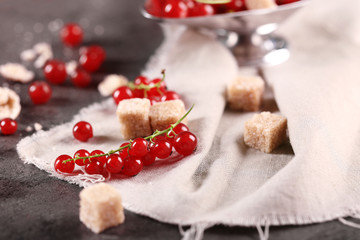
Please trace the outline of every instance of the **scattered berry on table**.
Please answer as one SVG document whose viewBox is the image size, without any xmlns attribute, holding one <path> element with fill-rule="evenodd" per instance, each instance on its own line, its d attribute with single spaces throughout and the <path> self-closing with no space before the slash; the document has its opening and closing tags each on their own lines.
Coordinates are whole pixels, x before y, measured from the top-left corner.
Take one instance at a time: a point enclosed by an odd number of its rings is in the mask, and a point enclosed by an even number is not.
<svg viewBox="0 0 360 240">
<path fill-rule="evenodd" d="M 2 135 L 11 135 L 15 133 L 17 131 L 18 125 L 16 121 L 10 118 L 5 118 L 0 121 L 0 128 Z"/>
<path fill-rule="evenodd" d="M 28 89 L 28 92 L 31 99 L 34 104 L 43 104 L 49 101 L 51 97 L 52 93 L 52 89 L 51 89 L 50 85 L 45 82 L 36 81 L 31 84 Z"/>
<path fill-rule="evenodd" d="M 76 139 L 80 141 L 85 142 L 89 139 L 93 137 L 93 130 L 91 124 L 85 121 L 79 121 L 81 122 L 76 123 L 74 127 L 73 128 L 73 134 Z"/>
<path fill-rule="evenodd" d="M 63 84 L 67 77 L 67 74 L 65 64 L 64 62 L 57 60 L 50 60 L 46 62 L 46 63 L 43 70 L 45 77 L 47 80 L 54 84 Z"/>
<path fill-rule="evenodd" d="M 76 87 L 85 88 L 83 87 L 88 87 L 91 83 L 91 78 L 90 74 L 89 74 L 85 71 L 81 69 L 77 69 L 71 77 L 72 82 Z"/>
<path fill-rule="evenodd" d="M 60 34 L 61 39 L 64 44 L 68 46 L 73 47 L 78 45 L 82 43 L 84 34 L 82 29 L 78 24 L 72 23 L 68 23 L 70 24 L 67 24 L 61 29 Z"/>
</svg>

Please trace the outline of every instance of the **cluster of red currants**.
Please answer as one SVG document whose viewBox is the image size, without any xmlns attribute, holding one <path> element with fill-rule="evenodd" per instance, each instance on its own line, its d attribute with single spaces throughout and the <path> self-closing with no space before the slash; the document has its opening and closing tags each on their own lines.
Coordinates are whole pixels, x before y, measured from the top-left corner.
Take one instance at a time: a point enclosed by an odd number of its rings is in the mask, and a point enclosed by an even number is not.
<svg viewBox="0 0 360 240">
<path fill-rule="evenodd" d="M 76 152 L 73 157 L 66 155 L 61 155 L 55 160 L 54 167 L 57 172 L 62 173 L 73 173 L 75 166 L 84 167 L 84 171 L 88 174 L 101 174 L 105 175 L 107 171 L 112 174 L 123 174 L 127 176 L 136 176 L 143 168 L 143 166 L 148 166 L 154 163 L 156 159 L 167 159 L 172 153 L 174 148 L 180 155 L 187 156 L 191 154 L 195 151 L 197 144 L 197 139 L 195 135 L 189 131 L 189 128 L 184 124 L 179 122 L 162 131 L 157 131 L 152 135 L 145 138 L 137 138 L 129 142 L 123 143 L 117 150 L 113 150 L 106 153 L 100 150 L 95 150 L 91 152 L 84 149 L 81 149 Z"/>
<path fill-rule="evenodd" d="M 97 71 L 106 58 L 105 50 L 101 46 L 95 45 L 92 45 L 79 48 L 79 65 L 70 76 L 72 83 L 77 87 L 81 87 L 81 88 L 89 86 L 91 82 L 91 76 L 89 73 Z M 46 62 L 43 68 L 43 72 L 46 79 L 53 84 L 63 84 L 67 78 L 66 64 L 61 60 L 51 59 Z M 82 43 L 83 37 L 83 30 L 79 25 L 72 23 L 66 25 L 61 29 L 60 34 L 61 39 L 65 46 L 75 47 Z M 43 104 L 49 101 L 52 93 L 50 85 L 45 82 L 37 81 L 30 85 L 28 92 L 31 99 L 34 104 Z"/>
<path fill-rule="evenodd" d="M 211 0 L 207 2 L 203 0 L 202 1 L 190 0 L 147 0 L 145 4 L 145 8 L 147 12 L 153 15 L 158 17 L 173 18 L 183 18 L 188 17 L 207 16 L 217 14 L 221 14 L 225 13 L 236 12 L 247 10 L 245 0 L 230 0 L 225 3 L 221 3 L 211 4 Z M 299 1 L 301 0 L 276 0 L 277 5 L 281 5 Z"/>
<path fill-rule="evenodd" d="M 149 99 L 152 105 L 157 102 L 160 102 L 172 100 L 181 99 L 179 94 L 174 91 L 167 91 L 166 85 L 164 81 L 165 76 L 162 79 L 158 78 L 151 80 L 144 76 L 138 76 L 134 81 L 134 83 L 132 83 L 128 86 L 124 86 L 120 87 L 113 92 L 113 98 L 116 104 L 125 99 L 138 98 L 145 98 Z"/>
</svg>

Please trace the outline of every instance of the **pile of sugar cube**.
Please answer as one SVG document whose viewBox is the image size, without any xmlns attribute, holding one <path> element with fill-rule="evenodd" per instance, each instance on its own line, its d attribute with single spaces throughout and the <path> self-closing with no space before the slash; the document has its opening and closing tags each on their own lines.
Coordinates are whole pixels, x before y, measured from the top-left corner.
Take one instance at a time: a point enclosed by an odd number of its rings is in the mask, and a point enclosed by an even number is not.
<svg viewBox="0 0 360 240">
<path fill-rule="evenodd" d="M 121 129 L 123 137 L 127 139 L 132 139 L 134 138 L 147 136 L 151 134 L 156 130 L 160 131 L 166 129 L 172 124 L 176 123 L 186 112 L 184 103 L 180 99 L 161 102 L 156 103 L 153 105 L 150 104 L 150 100 L 145 98 L 135 98 L 131 99 L 127 99 L 123 100 L 118 104 L 117 111 L 117 115 L 121 125 Z M 183 119 L 183 123 L 185 123 L 187 119 Z"/>
<path fill-rule="evenodd" d="M 287 139 L 286 135 L 287 125 L 287 120 L 285 117 L 267 112 L 263 112 L 255 115 L 245 123 L 244 141 L 247 146 L 260 150 L 266 153 L 270 153 Z M 239 76 L 227 86 L 227 101 L 230 108 L 234 110 L 253 111 L 258 111 L 260 108 L 265 87 L 264 80 L 258 76 Z"/>
</svg>

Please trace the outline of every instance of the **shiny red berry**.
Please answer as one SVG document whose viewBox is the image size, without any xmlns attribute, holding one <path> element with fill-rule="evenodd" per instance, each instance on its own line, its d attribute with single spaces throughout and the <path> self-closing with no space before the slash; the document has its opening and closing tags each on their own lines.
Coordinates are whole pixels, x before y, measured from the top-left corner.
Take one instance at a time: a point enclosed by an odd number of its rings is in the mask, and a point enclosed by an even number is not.
<svg viewBox="0 0 360 240">
<path fill-rule="evenodd" d="M 82 157 L 86 157 L 90 156 L 90 154 L 87 150 L 83 149 L 81 149 L 76 152 L 75 153 L 73 158 Z M 89 159 L 87 158 L 85 159 L 77 159 L 75 162 L 76 165 L 80 166 L 84 166 L 89 163 Z"/>
<path fill-rule="evenodd" d="M 188 131 L 186 131 L 178 134 L 175 138 L 173 145 L 176 151 L 180 154 L 186 156 L 191 154 L 195 151 L 197 144 L 197 140 L 196 136 L 192 133 Z"/>
<path fill-rule="evenodd" d="M 2 134 L 5 135 L 11 135 L 15 133 L 17 131 L 18 125 L 16 121 L 10 118 L 5 118 L 0 121 L 0 129 Z"/>
<path fill-rule="evenodd" d="M 114 173 L 120 173 L 122 171 L 124 164 L 123 160 L 121 158 L 118 154 L 111 154 L 111 155 L 107 157 L 106 166 L 106 168 L 109 172 Z"/>
<path fill-rule="evenodd" d="M 89 139 L 93 137 L 93 132 L 92 127 L 89 122 L 83 121 L 79 121 L 81 122 L 76 123 L 74 127 L 73 128 L 73 134 L 76 139 L 80 141 L 85 142 Z"/>
<path fill-rule="evenodd" d="M 242 11 L 246 10 L 245 0 L 230 0 L 232 1 L 224 5 L 226 6 L 228 12 L 235 12 Z"/>
<path fill-rule="evenodd" d="M 91 160 L 94 161 L 98 161 L 102 163 L 104 165 L 106 162 L 107 161 L 106 156 L 103 156 L 99 157 L 92 157 Z M 90 155 L 90 156 L 99 155 L 103 155 L 104 153 L 103 151 L 99 150 L 95 150 L 91 152 Z"/>
<path fill-rule="evenodd" d="M 65 63 L 61 61 L 57 60 L 50 60 L 46 62 L 46 63 L 43 70 L 45 78 L 50 82 L 54 84 L 61 84 L 66 80 L 67 76 L 66 68 L 65 67 Z"/>
<path fill-rule="evenodd" d="M 141 160 L 141 158 L 131 157 L 124 159 L 124 167 L 122 171 L 122 173 L 128 176 L 134 176 L 138 174 L 142 169 L 143 168 L 143 164 Z"/>
<path fill-rule="evenodd" d="M 215 13 L 215 9 L 212 5 L 208 4 L 206 4 L 194 2 L 193 6 L 190 9 L 189 7 L 189 11 L 188 16 L 190 17 L 205 16 L 214 15 Z"/>
<path fill-rule="evenodd" d="M 119 154 L 120 156 L 123 160 L 129 156 L 129 147 L 127 147 L 119 151 Z M 126 146 L 130 144 L 129 142 L 126 142 L 120 145 L 120 147 L 122 147 Z"/>
<path fill-rule="evenodd" d="M 69 46 L 72 47 L 79 45 L 83 40 L 83 31 L 81 27 L 77 24 L 73 23 L 68 23 L 70 24 L 67 24 L 61 29 L 60 34 L 61 39 L 64 44 Z"/>
<path fill-rule="evenodd" d="M 113 97 L 114 101 L 118 106 L 119 102 L 125 99 L 129 99 L 134 97 L 133 94 L 133 93 L 130 88 L 126 86 L 124 86 L 117 88 L 113 93 Z"/>
<path fill-rule="evenodd" d="M 82 47 L 79 52 L 80 56 L 83 55 L 88 54 L 92 54 L 96 55 L 100 62 L 102 63 L 106 58 L 106 53 L 103 47 L 102 47 L 98 45 L 89 45 L 91 46 Z"/>
<path fill-rule="evenodd" d="M 31 99 L 34 104 L 43 104 L 47 102 L 48 102 L 51 97 L 52 93 L 52 89 L 51 89 L 50 85 L 45 82 L 41 82 L 37 81 L 31 84 L 28 89 L 28 92 Z"/>
<path fill-rule="evenodd" d="M 172 129 L 174 130 L 172 131 L 170 131 L 168 135 L 173 138 L 174 137 L 176 137 L 174 136 L 182 132 L 189 131 L 189 129 L 185 124 L 181 123 L 180 123 Z M 174 134 L 173 132 L 175 132 L 175 135 Z M 169 125 L 168 127 L 170 127 Z"/>
<path fill-rule="evenodd" d="M 156 156 L 155 156 L 149 152 L 149 153 L 145 155 L 145 156 L 141 158 L 141 161 L 144 166 L 148 166 L 154 163 L 156 158 Z"/>
<path fill-rule="evenodd" d="M 72 173 L 74 171 L 75 165 L 74 161 L 71 161 L 64 163 L 65 160 L 71 159 L 71 156 L 67 155 L 61 155 L 55 160 L 54 167 L 57 172 L 66 173 Z"/>
<path fill-rule="evenodd" d="M 150 153 L 155 156 L 161 159 L 164 159 L 170 156 L 172 151 L 172 144 L 169 140 L 165 139 L 161 140 L 156 140 L 152 143 L 150 145 Z"/>
<path fill-rule="evenodd" d="M 129 154 L 134 157 L 141 157 L 145 156 L 148 152 L 148 141 L 143 138 L 135 138 L 131 144 L 131 147 L 129 151 Z"/>
<path fill-rule="evenodd" d="M 91 52 L 89 52 L 80 56 L 79 62 L 82 67 L 83 68 L 87 71 L 90 72 L 94 72 L 98 70 L 103 62 L 102 58 L 99 54 Z"/>
<path fill-rule="evenodd" d="M 91 78 L 90 73 L 89 75 L 86 71 L 79 69 L 77 69 L 71 77 L 72 83 L 77 87 L 83 88 L 89 86 L 91 83 Z"/>
<path fill-rule="evenodd" d="M 145 10 L 152 15 L 159 17 L 161 17 L 162 13 L 163 5 L 164 4 L 163 1 L 155 0 L 147 0 L 145 4 Z"/>
<path fill-rule="evenodd" d="M 141 75 L 139 76 L 134 80 L 134 84 L 138 86 L 138 85 L 142 84 L 147 85 L 149 85 L 150 82 L 149 81 L 147 78 L 147 77 Z"/>
<path fill-rule="evenodd" d="M 296 2 L 301 1 L 299 0 L 276 0 L 276 4 L 278 5 L 282 5 Z"/>
<path fill-rule="evenodd" d="M 103 170 L 103 165 L 100 161 L 92 160 L 91 161 L 91 162 L 85 165 L 85 172 L 88 174 L 102 174 Z"/>
<path fill-rule="evenodd" d="M 183 1 L 179 0 L 168 0 L 164 6 L 162 16 L 168 18 L 182 18 L 187 17 L 188 13 L 188 8 L 186 4 Z"/>
<path fill-rule="evenodd" d="M 172 100 L 181 99 L 179 94 L 173 91 L 168 91 L 166 92 L 165 92 L 161 99 L 161 101 L 168 101 Z"/>
</svg>

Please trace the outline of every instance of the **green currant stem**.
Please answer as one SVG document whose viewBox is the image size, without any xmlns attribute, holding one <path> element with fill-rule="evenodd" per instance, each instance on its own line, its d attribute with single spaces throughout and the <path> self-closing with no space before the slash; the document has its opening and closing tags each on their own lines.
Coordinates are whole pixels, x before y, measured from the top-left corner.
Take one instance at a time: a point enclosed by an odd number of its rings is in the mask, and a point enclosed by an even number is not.
<svg viewBox="0 0 360 240">
<path fill-rule="evenodd" d="M 152 142 L 154 138 L 158 136 L 163 134 L 167 134 L 168 137 L 170 137 L 168 134 L 171 132 L 173 132 L 175 136 L 176 134 L 173 130 L 176 126 L 184 120 L 192 110 L 194 106 L 194 103 L 189 110 L 175 123 L 170 125 L 170 127 L 166 129 L 161 131 L 157 130 L 151 135 L 148 136 L 143 139 L 148 140 Z M 63 163 L 66 163 L 71 161 L 75 161 L 81 159 L 85 160 L 86 159 L 96 158 L 99 157 L 108 156 L 115 153 L 120 151 L 131 146 L 131 142 L 134 140 L 130 140 L 130 143 L 115 150 L 111 150 L 107 153 L 102 154 L 98 154 L 86 157 L 79 157 L 68 159 L 63 161 Z"/>
</svg>

